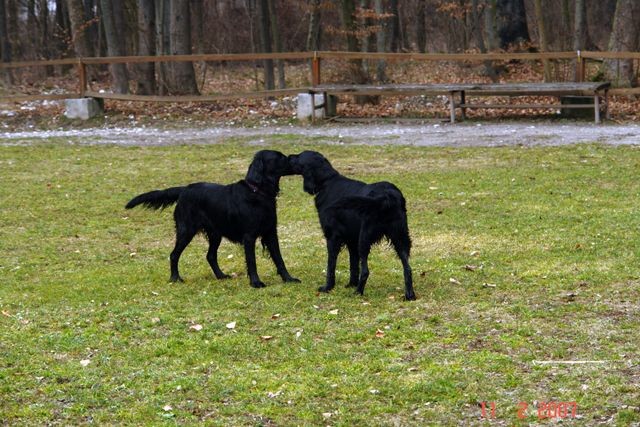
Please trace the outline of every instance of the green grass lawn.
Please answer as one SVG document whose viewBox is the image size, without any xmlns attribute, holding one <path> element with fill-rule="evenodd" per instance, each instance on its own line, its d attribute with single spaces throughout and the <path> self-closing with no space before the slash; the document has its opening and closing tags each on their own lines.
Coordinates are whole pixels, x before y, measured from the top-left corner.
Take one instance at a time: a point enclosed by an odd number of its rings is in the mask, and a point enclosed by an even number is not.
<svg viewBox="0 0 640 427">
<path fill-rule="evenodd" d="M 624 426 L 640 423 L 640 238 L 640 149 L 632 147 L 577 146 L 558 148 L 432 148 L 330 145 L 284 135 L 258 147 L 237 139 L 220 145 L 152 147 L 88 146 L 61 140 L 0 148 L 0 424 L 76 424 L 346 425 L 525 425 L 550 422 L 538 419 L 537 402 L 577 402 L 577 415 L 562 424 L 591 426 L 599 422 Z M 287 269 L 303 283 L 284 285 L 260 248 L 258 268 L 267 289 L 250 289 L 241 248 L 224 241 L 219 254 L 222 269 L 236 278 L 216 282 L 205 258 L 207 243 L 199 236 L 184 253 L 180 268 L 186 283 L 170 284 L 168 257 L 174 242 L 172 211 L 123 210 L 124 205 L 134 194 L 202 180 L 229 183 L 242 178 L 255 150 L 266 147 L 290 153 L 312 148 L 323 152 L 343 174 L 367 181 L 389 180 L 401 187 L 407 199 L 413 246 L 412 259 L 417 301 L 403 302 L 402 269 L 392 250 L 378 246 L 370 258 L 371 275 L 363 298 L 343 286 L 348 282 L 347 253 L 340 254 L 337 288 L 331 294 L 317 294 L 317 287 L 323 283 L 326 253 L 312 198 L 302 191 L 302 177 L 284 177 L 278 206 L 280 242 Z M 495 420 L 481 420 L 482 402 L 495 403 Z M 601 363 L 563 364 L 556 361 L 588 361 Z"/>
</svg>

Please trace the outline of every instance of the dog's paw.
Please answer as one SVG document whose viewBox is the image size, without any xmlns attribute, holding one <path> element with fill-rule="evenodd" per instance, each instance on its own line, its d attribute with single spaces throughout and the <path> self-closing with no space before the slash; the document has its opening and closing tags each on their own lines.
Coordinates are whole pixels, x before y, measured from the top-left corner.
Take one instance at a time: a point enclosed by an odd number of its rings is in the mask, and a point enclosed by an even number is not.
<svg viewBox="0 0 640 427">
<path fill-rule="evenodd" d="M 346 288 L 350 288 L 355 287 L 357 286 L 357 282 L 349 282 L 346 286 Z"/>
<path fill-rule="evenodd" d="M 175 283 L 179 282 L 180 283 L 184 283 L 184 280 L 179 276 L 171 276 L 169 280 L 171 282 Z"/>
<path fill-rule="evenodd" d="M 225 279 L 229 279 L 233 276 L 226 274 L 222 273 L 224 274 L 216 275 L 216 279 L 221 280 Z"/>
<path fill-rule="evenodd" d="M 326 292 L 324 293 L 331 291 L 333 287 L 325 285 L 318 288 L 319 293 L 320 292 Z"/>
<path fill-rule="evenodd" d="M 405 299 L 408 301 L 412 301 L 416 300 L 416 296 L 414 292 L 410 292 L 412 293 L 405 293 Z"/>
<path fill-rule="evenodd" d="M 284 282 L 301 283 L 301 280 L 291 276 L 283 278 Z"/>
<path fill-rule="evenodd" d="M 254 288 L 263 288 L 267 286 L 261 281 L 256 281 L 258 282 L 251 282 L 251 286 Z"/>
</svg>

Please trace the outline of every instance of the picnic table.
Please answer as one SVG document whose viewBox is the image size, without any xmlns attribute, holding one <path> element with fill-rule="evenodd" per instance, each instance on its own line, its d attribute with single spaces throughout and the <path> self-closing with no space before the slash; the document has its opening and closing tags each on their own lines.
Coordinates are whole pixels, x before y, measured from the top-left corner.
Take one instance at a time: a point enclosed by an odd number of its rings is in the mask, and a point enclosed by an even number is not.
<svg viewBox="0 0 640 427">
<path fill-rule="evenodd" d="M 594 118 L 596 123 L 601 123 L 601 106 L 609 119 L 608 97 L 610 82 L 590 82 L 584 83 L 565 82 L 561 83 L 526 83 L 464 84 L 326 84 L 310 87 L 307 92 L 312 95 L 323 94 L 326 101 L 328 95 L 374 95 L 381 96 L 406 95 L 447 96 L 449 100 L 450 120 L 454 124 L 456 120 L 456 109 L 461 109 L 461 118 L 465 119 L 467 108 L 498 108 L 521 109 L 553 108 L 568 109 L 582 109 L 589 108 L 594 110 Z M 530 104 L 503 104 L 469 103 L 466 97 L 489 97 L 503 96 L 510 97 L 535 96 L 556 97 L 560 98 L 571 96 L 591 98 L 593 102 L 572 104 L 543 102 Z M 326 108 L 327 103 L 325 102 L 315 108 Z M 312 119 L 316 118 L 313 112 Z"/>
</svg>

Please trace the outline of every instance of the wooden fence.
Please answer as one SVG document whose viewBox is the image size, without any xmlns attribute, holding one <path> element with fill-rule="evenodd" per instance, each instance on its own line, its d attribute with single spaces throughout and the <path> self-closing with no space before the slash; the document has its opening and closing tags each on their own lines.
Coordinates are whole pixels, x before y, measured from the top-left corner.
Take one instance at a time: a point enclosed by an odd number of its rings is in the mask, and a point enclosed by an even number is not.
<svg viewBox="0 0 640 427">
<path fill-rule="evenodd" d="M 342 52 L 317 51 L 262 54 L 215 54 L 156 56 L 132 56 L 110 57 L 75 58 L 41 61 L 29 61 L 6 63 L 0 63 L 0 70 L 7 69 L 69 65 L 75 66 L 77 70 L 78 88 L 76 93 L 0 96 L 0 102 L 15 102 L 35 100 L 57 100 L 90 96 L 98 98 L 131 101 L 172 102 L 191 102 L 223 100 L 245 98 L 263 98 L 297 93 L 305 89 L 300 88 L 211 95 L 183 96 L 164 96 L 100 93 L 89 90 L 87 78 L 87 66 L 122 63 L 132 64 L 141 63 L 176 62 L 249 62 L 269 59 L 282 60 L 310 61 L 310 80 L 312 87 L 322 83 L 321 64 L 323 59 L 344 60 L 385 60 L 391 62 L 424 61 L 472 62 L 521 60 L 526 61 L 560 60 L 575 61 L 575 75 L 578 82 L 586 80 L 587 61 L 599 61 L 604 59 L 625 60 L 640 60 L 640 52 L 602 52 L 580 51 L 533 53 L 439 54 Z M 640 88 L 620 88 L 609 91 L 614 95 L 640 95 Z"/>
</svg>

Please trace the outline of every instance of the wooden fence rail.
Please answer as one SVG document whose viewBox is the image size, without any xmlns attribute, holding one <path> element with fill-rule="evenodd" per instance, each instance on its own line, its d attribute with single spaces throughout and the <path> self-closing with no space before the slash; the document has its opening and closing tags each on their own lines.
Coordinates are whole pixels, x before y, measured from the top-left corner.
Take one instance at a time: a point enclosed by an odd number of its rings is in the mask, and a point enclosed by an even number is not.
<svg viewBox="0 0 640 427">
<path fill-rule="evenodd" d="M 520 60 L 529 61 L 552 60 L 575 60 L 577 81 L 583 81 L 586 77 L 586 61 L 608 59 L 627 60 L 640 60 L 640 52 L 603 52 L 581 51 L 526 53 L 443 54 L 433 53 L 379 53 L 357 52 L 316 51 L 312 52 L 267 53 L 245 54 L 209 54 L 187 55 L 141 56 L 73 58 L 39 61 L 28 61 L 5 63 L 0 63 L 0 70 L 22 68 L 64 65 L 75 65 L 78 73 L 78 91 L 74 93 L 52 95 L 47 94 L 0 96 L 0 101 L 13 102 L 53 99 L 64 99 L 88 96 L 111 99 L 159 102 L 190 102 L 245 98 L 260 98 L 294 93 L 297 89 L 288 89 L 276 91 L 262 91 L 216 95 L 186 96 L 148 96 L 99 93 L 88 90 L 86 67 L 92 65 L 124 63 L 134 64 L 139 63 L 176 62 L 216 62 L 259 61 L 267 59 L 297 61 L 310 60 L 310 81 L 313 86 L 321 85 L 321 60 L 351 60 L 355 59 L 368 60 L 405 61 L 442 61 L 465 62 L 502 61 Z M 639 89 L 613 89 L 610 94 L 639 94 Z"/>
</svg>

